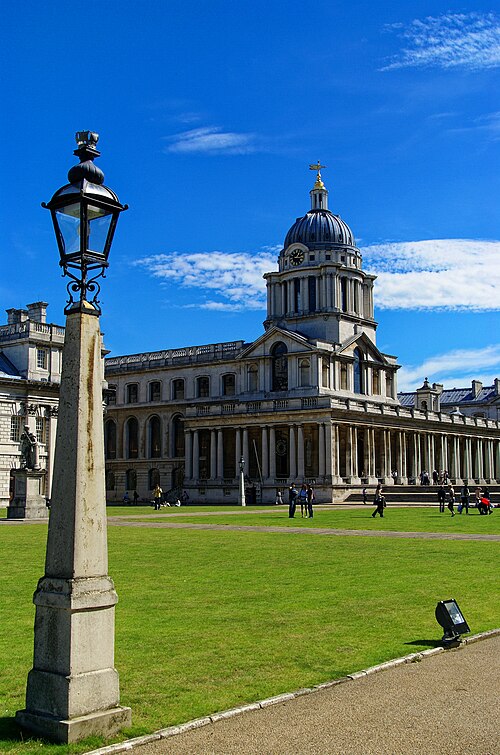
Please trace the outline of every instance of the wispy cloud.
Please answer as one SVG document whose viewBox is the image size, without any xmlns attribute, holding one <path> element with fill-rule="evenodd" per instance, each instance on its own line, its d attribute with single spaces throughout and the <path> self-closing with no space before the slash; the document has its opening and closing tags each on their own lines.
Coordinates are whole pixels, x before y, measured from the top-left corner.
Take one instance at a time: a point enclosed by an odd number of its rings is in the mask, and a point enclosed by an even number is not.
<svg viewBox="0 0 500 755">
<path fill-rule="evenodd" d="M 460 239 L 441 239 L 411 242 L 387 243 L 369 246 L 363 249 L 364 268 L 379 275 L 376 284 L 376 304 L 379 308 L 396 309 L 471 310 L 477 311 L 500 310 L 500 241 L 487 241 Z"/>
<path fill-rule="evenodd" d="M 443 384 L 445 388 L 466 387 L 470 385 L 472 379 L 477 379 L 482 381 L 484 385 L 492 385 L 494 380 L 500 373 L 500 344 L 494 344 L 482 348 L 474 349 L 458 349 L 430 357 L 418 365 L 403 366 L 398 373 L 398 390 L 403 391 L 412 391 L 421 386 L 424 378 L 428 377 L 431 382 L 435 381 Z"/>
<path fill-rule="evenodd" d="M 138 260 L 134 264 L 143 268 L 164 284 L 191 289 L 196 301 L 185 306 L 222 311 L 239 311 L 253 309 L 266 309 L 266 292 L 265 283 L 262 276 L 266 272 L 276 269 L 276 254 L 271 250 L 265 250 L 255 254 L 241 253 L 226 253 L 215 251 L 208 253 L 176 253 L 155 255 Z M 200 293 L 207 298 L 200 301 Z"/>
<path fill-rule="evenodd" d="M 225 131 L 220 127 L 212 127 L 202 127 L 175 134 L 166 138 L 168 143 L 165 148 L 165 152 L 176 153 L 197 153 L 202 152 L 212 154 L 244 154 L 257 151 L 256 134 Z"/>
<path fill-rule="evenodd" d="M 449 13 L 436 17 L 430 16 L 423 19 L 415 19 L 408 25 L 394 24 L 387 28 L 399 34 L 406 41 L 406 46 L 380 70 L 385 71 L 408 67 L 437 67 L 441 68 L 464 67 L 470 69 L 493 68 L 500 65 L 500 18 L 494 13 Z"/>
</svg>

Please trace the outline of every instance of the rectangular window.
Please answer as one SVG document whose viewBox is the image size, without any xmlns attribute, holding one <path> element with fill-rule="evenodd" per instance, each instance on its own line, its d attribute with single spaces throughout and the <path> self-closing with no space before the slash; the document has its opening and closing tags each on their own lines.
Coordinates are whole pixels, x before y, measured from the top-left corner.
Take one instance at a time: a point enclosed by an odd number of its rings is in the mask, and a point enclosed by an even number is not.
<svg viewBox="0 0 500 755">
<path fill-rule="evenodd" d="M 308 300 L 309 312 L 316 312 L 316 279 L 312 276 L 308 278 Z"/>
<path fill-rule="evenodd" d="M 380 393 L 380 381 L 379 370 L 375 369 L 373 369 L 372 374 L 372 394 L 375 395 L 379 395 Z"/>
<path fill-rule="evenodd" d="M 150 384 L 150 401 L 159 401 L 161 396 L 160 397 L 161 391 L 161 383 L 156 381 L 151 383 Z"/>
<path fill-rule="evenodd" d="M 184 399 L 185 395 L 184 384 L 184 379 L 175 379 L 172 384 L 172 396 L 174 400 Z"/>
<path fill-rule="evenodd" d="M 37 349 L 37 368 L 40 369 L 46 370 L 47 368 L 47 350 L 45 349 Z"/>
<path fill-rule="evenodd" d="M 137 403 L 138 401 L 138 385 L 136 384 L 130 384 L 128 385 L 127 386 L 127 403 Z"/>
<path fill-rule="evenodd" d="M 345 364 L 341 364 L 340 367 L 340 386 L 341 390 L 347 390 L 347 365 Z"/>
<path fill-rule="evenodd" d="M 393 397 L 393 378 L 392 373 L 387 373 L 386 376 L 386 395 L 389 397 Z"/>
<path fill-rule="evenodd" d="M 22 429 L 25 419 L 25 418 L 17 415 L 11 417 L 10 437 L 10 441 L 18 443 L 20 440 Z"/>
<path fill-rule="evenodd" d="M 301 308 L 300 285 L 300 279 L 294 279 L 294 301 L 293 312 L 298 313 Z"/>
<path fill-rule="evenodd" d="M 46 444 L 47 440 L 46 435 L 47 435 L 46 428 L 46 421 L 44 417 L 36 417 L 36 428 L 35 433 L 38 443 Z"/>
</svg>

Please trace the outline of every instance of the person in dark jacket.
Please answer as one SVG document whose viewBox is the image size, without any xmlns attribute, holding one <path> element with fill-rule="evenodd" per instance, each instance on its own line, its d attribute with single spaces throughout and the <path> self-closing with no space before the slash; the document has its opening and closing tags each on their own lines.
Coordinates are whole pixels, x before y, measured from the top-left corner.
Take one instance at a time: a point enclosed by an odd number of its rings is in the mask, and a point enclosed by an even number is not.
<svg viewBox="0 0 500 755">
<path fill-rule="evenodd" d="M 385 498 L 382 494 L 382 488 L 377 486 L 377 490 L 375 496 L 374 501 L 376 508 L 372 514 L 372 517 L 375 518 L 378 513 L 382 519 L 384 515 L 385 502 Z"/>
<path fill-rule="evenodd" d="M 295 515 L 296 503 L 298 492 L 293 482 L 289 489 L 289 518 L 294 518 Z"/>
<path fill-rule="evenodd" d="M 314 491 L 311 485 L 307 485 L 307 509 L 309 518 L 313 518 L 313 502 L 315 498 Z"/>
<path fill-rule="evenodd" d="M 440 485 L 437 492 L 438 501 L 439 505 L 439 509 L 440 513 L 444 513 L 445 508 L 446 494 L 443 485 Z"/>
</svg>

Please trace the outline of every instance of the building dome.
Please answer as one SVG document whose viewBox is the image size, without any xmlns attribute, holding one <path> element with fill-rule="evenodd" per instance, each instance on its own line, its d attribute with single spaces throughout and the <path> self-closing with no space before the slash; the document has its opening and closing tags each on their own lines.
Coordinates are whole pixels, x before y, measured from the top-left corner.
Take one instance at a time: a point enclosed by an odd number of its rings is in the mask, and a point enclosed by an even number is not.
<svg viewBox="0 0 500 755">
<path fill-rule="evenodd" d="M 293 243 L 301 243 L 309 247 L 321 244 L 336 244 L 354 246 L 355 244 L 353 233 L 347 224 L 338 216 L 325 209 L 312 209 L 303 216 L 297 219 L 287 233 L 284 243 L 285 249 Z"/>
</svg>

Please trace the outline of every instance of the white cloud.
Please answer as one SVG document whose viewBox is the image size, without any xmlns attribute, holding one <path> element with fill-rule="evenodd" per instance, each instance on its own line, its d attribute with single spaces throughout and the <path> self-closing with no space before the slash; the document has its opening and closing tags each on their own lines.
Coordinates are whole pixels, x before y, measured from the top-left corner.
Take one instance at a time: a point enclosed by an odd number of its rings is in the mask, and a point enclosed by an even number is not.
<svg viewBox="0 0 500 755">
<path fill-rule="evenodd" d="M 440 239 L 411 242 L 389 243 L 368 246 L 363 249 L 364 269 L 377 274 L 375 305 L 383 309 L 416 309 L 494 311 L 500 310 L 500 241 L 487 241 L 460 239 Z"/>
<path fill-rule="evenodd" d="M 224 131 L 219 127 L 202 127 L 178 133 L 166 139 L 170 142 L 165 148 L 165 152 L 178 153 L 194 153 L 203 152 L 211 154 L 244 154 L 256 151 L 255 135 L 250 133 L 240 133 Z"/>
<path fill-rule="evenodd" d="M 386 65 L 381 70 L 389 70 L 408 67 L 432 67 L 449 68 L 462 66 L 473 70 L 484 68 L 492 68 L 500 65 L 500 18 L 494 13 L 449 13 L 436 17 L 429 16 L 421 20 L 416 18 L 407 26 L 395 24 L 388 28 L 395 30 L 406 42 L 406 46 Z"/>
<path fill-rule="evenodd" d="M 403 366 L 398 373 L 398 391 L 412 391 L 421 386 L 425 377 L 431 382 L 438 382 L 443 384 L 445 388 L 462 387 L 470 386 L 472 379 L 478 379 L 485 385 L 492 385 L 495 378 L 500 375 L 500 344 L 495 344 L 476 349 L 458 349 L 430 357 L 420 364 L 411 366 Z"/>
<path fill-rule="evenodd" d="M 137 261 L 133 264 L 142 267 L 163 283 L 169 285 L 173 283 L 177 286 L 192 289 L 197 301 L 190 306 L 212 310 L 227 311 L 239 311 L 253 309 L 266 309 L 266 287 L 262 276 L 266 272 L 276 269 L 276 254 L 266 250 L 253 255 L 246 253 L 226 253 L 215 251 L 208 253 L 177 253 L 154 255 Z M 199 291 L 212 297 L 199 303 Z"/>
</svg>

